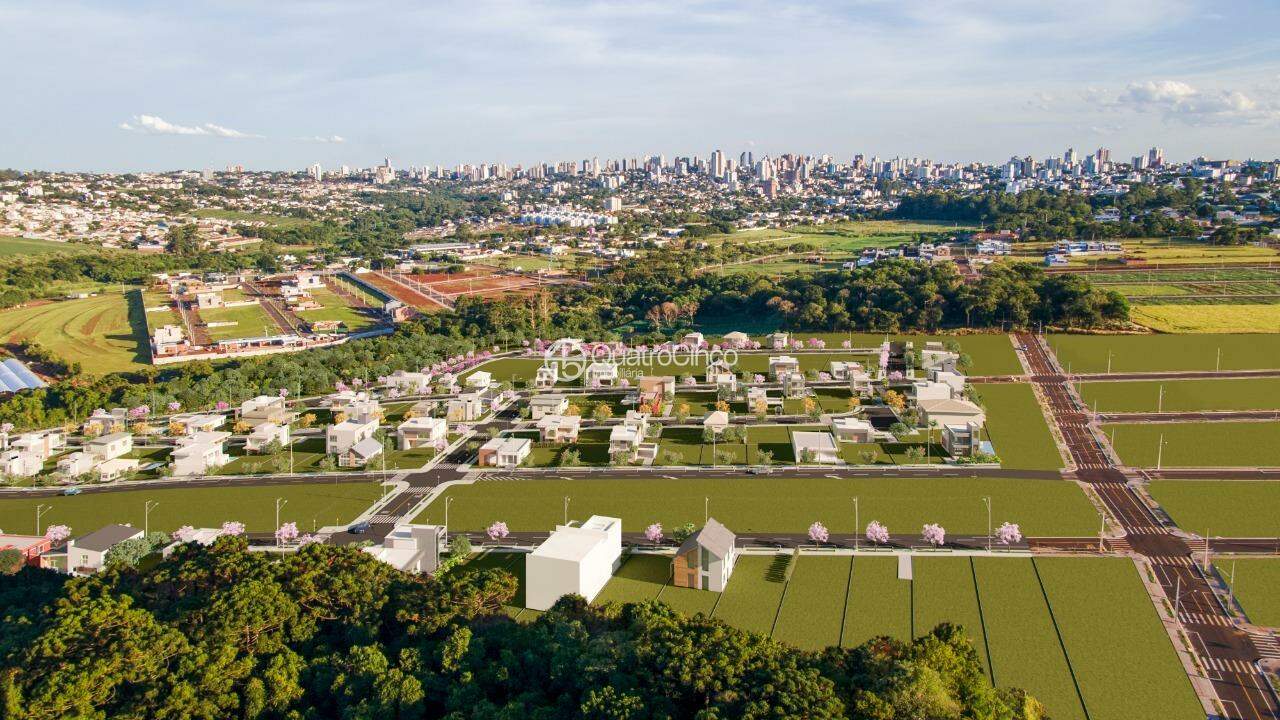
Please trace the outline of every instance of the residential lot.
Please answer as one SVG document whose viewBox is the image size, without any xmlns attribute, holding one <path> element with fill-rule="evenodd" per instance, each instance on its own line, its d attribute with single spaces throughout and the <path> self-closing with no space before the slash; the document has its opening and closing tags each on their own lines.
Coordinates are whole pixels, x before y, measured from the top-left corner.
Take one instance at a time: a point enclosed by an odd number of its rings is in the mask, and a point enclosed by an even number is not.
<svg viewBox="0 0 1280 720">
<path fill-rule="evenodd" d="M 158 503 L 149 515 L 150 529 L 169 532 L 183 525 L 215 527 L 228 520 L 243 522 L 249 532 L 269 532 L 275 528 L 275 507 L 277 497 L 287 500 L 280 512 L 280 522 L 295 521 L 300 529 L 309 531 L 314 527 L 347 523 L 378 499 L 383 489 L 375 482 L 322 482 L 267 486 L 239 486 L 135 490 L 48 498 L 0 499 L 0 527 L 9 532 L 30 533 L 34 531 L 36 507 L 41 504 L 51 507 L 42 517 L 41 528 L 54 524 L 68 524 L 78 535 L 114 523 L 144 526 L 144 507 L 149 500 Z"/>
<path fill-rule="evenodd" d="M 1020 469 L 1057 469 L 1064 466 L 1031 385 L 1012 384 L 979 384 L 974 387 L 986 412 L 986 423 L 985 431 L 1004 467 Z"/>
<path fill-rule="evenodd" d="M 549 531 L 564 520 L 564 497 L 570 497 L 569 517 L 599 514 L 622 518 L 624 531 L 637 532 L 654 521 L 670 529 L 688 522 L 702 524 L 706 499 L 712 515 L 740 535 L 767 532 L 803 533 L 817 519 L 836 533 L 851 533 L 854 528 L 853 497 L 859 497 L 860 524 L 879 519 L 894 533 L 917 535 L 924 523 L 939 522 L 951 533 L 985 534 L 988 517 L 981 497 L 992 497 L 995 524 L 1006 521 L 1019 523 L 1024 534 L 1046 536 L 1090 536 L 1096 533 L 1099 517 L 1080 489 L 1068 481 L 991 478 L 799 478 L 746 476 L 732 479 L 666 479 L 658 476 L 635 479 L 563 479 L 547 476 L 528 480 L 487 480 L 449 488 L 441 497 L 451 497 L 450 526 L 459 530 L 479 531 L 495 520 L 506 521 L 513 531 Z M 439 498 L 419 516 L 440 518 L 444 500 Z"/>
<path fill-rule="evenodd" d="M 1230 584 L 1237 599 L 1252 623 L 1272 627 L 1280 627 L 1280 587 L 1280 558 L 1254 558 L 1250 559 L 1220 559 L 1214 563 L 1221 577 Z"/>
<path fill-rule="evenodd" d="M 1149 484 L 1149 493 L 1172 517 L 1178 526 L 1190 532 L 1227 537 L 1274 537 L 1280 534 L 1280 521 L 1275 510 L 1280 507 L 1280 481 L 1229 481 L 1225 480 L 1177 481 L 1154 481 Z"/>
<path fill-rule="evenodd" d="M 1108 354 L 1112 372 L 1172 371 L 1204 371 L 1219 368 L 1225 370 L 1280 368 L 1280 336 L 1251 334 L 1202 334 L 1198 335 L 1133 335 L 1127 336 L 1051 335 L 1049 340 L 1063 366 L 1077 373 L 1100 373 L 1108 371 Z"/>
<path fill-rule="evenodd" d="M 1156 331 L 1170 333 L 1280 333 L 1280 304 L 1223 304 L 1215 300 L 1204 303 L 1135 305 L 1132 310 L 1131 319 Z"/>
<path fill-rule="evenodd" d="M 779 555 L 741 556 L 724 594 L 676 588 L 670 585 L 670 556 L 632 555 L 598 597 L 596 604 L 661 600 L 680 612 L 709 614 L 739 628 L 760 632 L 805 649 L 816 650 L 832 645 L 855 646 L 880 634 L 904 639 L 925 634 L 942 621 L 963 626 L 996 685 L 1024 687 L 1045 703 L 1053 719 L 1197 718 L 1203 716 L 1182 668 L 1129 559 L 914 557 L 913 580 L 898 580 L 895 556 L 828 557 Z M 491 554 L 471 567 L 522 567 L 518 554 Z M 536 614 L 512 606 L 508 611 L 525 621 Z M 788 582 L 787 564 L 796 562 Z"/>
<path fill-rule="evenodd" d="M 1112 445 L 1125 464 L 1134 467 L 1156 467 L 1161 437 L 1164 442 L 1161 464 L 1166 467 L 1198 467 L 1269 466 L 1280 465 L 1280 422 L 1211 422 L 1207 423 L 1103 424 L 1102 430 L 1113 438 Z"/>
<path fill-rule="evenodd" d="M 1280 408 L 1280 378 L 1090 382 L 1079 384 L 1080 394 L 1085 403 L 1099 412 L 1153 412 L 1160 408 L 1167 412 L 1228 410 L 1259 410 Z"/>
</svg>

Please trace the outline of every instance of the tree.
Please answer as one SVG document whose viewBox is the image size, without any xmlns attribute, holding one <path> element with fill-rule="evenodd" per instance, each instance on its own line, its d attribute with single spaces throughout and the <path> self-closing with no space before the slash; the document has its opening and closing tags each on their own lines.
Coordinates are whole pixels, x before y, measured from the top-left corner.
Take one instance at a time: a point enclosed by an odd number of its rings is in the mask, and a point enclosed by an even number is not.
<svg viewBox="0 0 1280 720">
<path fill-rule="evenodd" d="M 601 402 L 595 406 L 593 413 L 593 418 L 598 421 L 605 421 L 612 417 L 613 414 L 612 409 L 607 402 Z"/>
<path fill-rule="evenodd" d="M 582 463 L 580 453 L 577 449 L 572 448 L 568 448 L 561 453 L 558 464 L 562 467 L 579 467 Z"/>
<path fill-rule="evenodd" d="M 689 404 L 686 402 L 682 402 L 677 404 L 675 411 L 675 416 L 677 423 L 682 424 L 686 422 L 689 417 L 691 410 Z"/>
<path fill-rule="evenodd" d="M 944 528 L 937 524 L 930 523 L 923 526 L 921 538 L 927 543 L 935 547 L 944 545 L 946 533 Z"/>
<path fill-rule="evenodd" d="M 819 521 L 815 521 L 808 529 L 808 537 L 811 542 L 818 544 L 824 544 L 828 542 L 830 534 L 825 525 Z"/>
<path fill-rule="evenodd" d="M 871 449 L 860 451 L 859 455 L 864 465 L 871 465 L 876 463 L 878 459 L 878 451 Z"/>
<path fill-rule="evenodd" d="M 0 551 L 0 575 L 11 575 L 15 574 L 21 569 L 24 564 L 24 557 L 21 551 L 13 548 L 7 548 Z"/>
<path fill-rule="evenodd" d="M 880 545 L 887 544 L 890 538 L 889 532 L 886 526 L 877 521 L 873 520 L 867 525 L 865 533 L 866 539 L 870 542 Z"/>
</svg>

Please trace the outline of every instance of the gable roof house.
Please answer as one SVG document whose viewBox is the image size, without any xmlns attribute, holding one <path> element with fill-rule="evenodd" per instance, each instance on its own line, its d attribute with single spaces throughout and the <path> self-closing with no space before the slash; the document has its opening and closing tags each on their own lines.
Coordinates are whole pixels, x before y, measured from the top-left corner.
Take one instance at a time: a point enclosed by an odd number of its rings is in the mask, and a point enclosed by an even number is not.
<svg viewBox="0 0 1280 720">
<path fill-rule="evenodd" d="M 709 518 L 704 526 L 685 540 L 681 545 L 672 561 L 672 584 L 677 587 L 723 592 L 732 573 L 737 559 L 736 536 L 723 525 L 713 518 Z"/>
<path fill-rule="evenodd" d="M 127 540 L 143 537 L 143 530 L 126 525 L 112 524 L 78 538 L 69 540 L 66 547 L 67 559 L 67 572 L 74 574 L 90 574 L 102 569 L 112 548 Z"/>
</svg>

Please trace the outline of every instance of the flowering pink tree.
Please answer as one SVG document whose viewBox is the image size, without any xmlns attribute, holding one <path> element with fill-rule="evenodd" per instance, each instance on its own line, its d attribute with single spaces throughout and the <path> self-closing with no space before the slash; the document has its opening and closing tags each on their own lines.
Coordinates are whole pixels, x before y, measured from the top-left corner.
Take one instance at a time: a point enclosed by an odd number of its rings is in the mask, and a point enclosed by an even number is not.
<svg viewBox="0 0 1280 720">
<path fill-rule="evenodd" d="M 632 385 L 629 379 L 624 377 L 619 380 L 619 387 L 628 388 Z"/>
<path fill-rule="evenodd" d="M 150 414 L 150 408 L 146 405 L 139 405 L 128 410 L 128 416 L 132 419 L 142 419 L 146 417 Z"/>
<path fill-rule="evenodd" d="M 888 379 L 892 381 L 898 381 L 904 379 L 904 374 L 900 371 L 896 370 L 888 374 Z"/>
<path fill-rule="evenodd" d="M 167 406 L 167 410 L 171 413 L 177 412 L 181 410 L 182 404 L 178 401 L 175 400 L 168 403 Z"/>
<path fill-rule="evenodd" d="M 890 536 L 887 527 L 878 521 L 873 521 L 867 525 L 865 535 L 867 540 L 875 544 L 885 544 L 889 542 Z"/>
<path fill-rule="evenodd" d="M 281 398 L 285 398 L 289 396 L 289 392 L 288 388 L 283 387 L 278 389 L 278 396 Z"/>
<path fill-rule="evenodd" d="M 881 347 L 878 360 L 880 371 L 882 375 L 887 372 L 890 352 L 888 343 L 886 341 Z"/>
<path fill-rule="evenodd" d="M 506 538 L 509 534 L 509 529 L 507 524 L 502 521 L 494 521 L 486 530 L 486 534 L 491 541 L 498 541 Z"/>
<path fill-rule="evenodd" d="M 275 532 L 275 538 L 278 544 L 287 544 L 296 541 L 299 536 L 299 531 L 295 522 L 285 522 Z"/>
<path fill-rule="evenodd" d="M 752 378 L 752 382 L 756 384 L 763 383 L 765 379 L 764 375 L 760 374 L 753 374 Z"/>
<path fill-rule="evenodd" d="M 995 535 L 998 542 L 1003 545 L 1007 545 L 1022 542 L 1022 535 L 1018 524 L 1004 522 L 996 531 Z"/>
<path fill-rule="evenodd" d="M 337 381 L 334 385 L 335 391 L 340 393 L 342 392 L 346 392 L 349 388 L 345 382 L 341 381 Z"/>
<path fill-rule="evenodd" d="M 937 547 L 945 544 L 945 539 L 946 533 L 943 527 L 935 523 L 932 523 L 923 525 L 922 534 L 922 539 L 931 545 Z"/>
<path fill-rule="evenodd" d="M 844 340 L 841 344 L 842 349 L 852 349 L 852 341 L 848 340 Z"/>
<path fill-rule="evenodd" d="M 298 547 L 300 547 L 311 544 L 321 542 L 321 538 L 319 536 L 308 533 L 300 536 L 297 540 Z"/>
<path fill-rule="evenodd" d="M 222 524 L 220 532 L 225 536 L 238 536 L 243 535 L 245 531 L 245 527 L 243 523 L 238 521 L 227 521 Z"/>
<path fill-rule="evenodd" d="M 824 524 L 819 521 L 815 521 L 808 529 L 808 537 L 813 543 L 823 544 L 828 542 L 830 535 L 829 531 Z"/>
<path fill-rule="evenodd" d="M 230 406 L 228 402 L 224 401 L 218 401 L 215 405 L 216 410 L 220 411 L 224 411 L 228 410 Z"/>
<path fill-rule="evenodd" d="M 45 538 L 51 541 L 55 545 L 60 545 L 70 537 L 71 533 L 71 528 L 66 525 L 51 525 L 46 528 Z"/>
<path fill-rule="evenodd" d="M 189 542 L 194 538 L 196 533 L 195 528 L 190 525 L 185 525 L 170 533 L 173 540 L 184 543 Z"/>
<path fill-rule="evenodd" d="M 683 380 L 683 384 L 687 386 L 693 386 L 697 384 L 697 380 L 691 375 L 686 375 Z"/>
<path fill-rule="evenodd" d="M 661 542 L 664 536 L 663 531 L 663 526 L 659 523 L 654 523 L 647 526 L 644 534 L 647 541 L 651 544 L 657 544 Z"/>
<path fill-rule="evenodd" d="M 821 371 L 818 374 L 818 380 L 824 382 L 828 382 L 832 380 L 832 376 L 829 372 Z"/>
</svg>

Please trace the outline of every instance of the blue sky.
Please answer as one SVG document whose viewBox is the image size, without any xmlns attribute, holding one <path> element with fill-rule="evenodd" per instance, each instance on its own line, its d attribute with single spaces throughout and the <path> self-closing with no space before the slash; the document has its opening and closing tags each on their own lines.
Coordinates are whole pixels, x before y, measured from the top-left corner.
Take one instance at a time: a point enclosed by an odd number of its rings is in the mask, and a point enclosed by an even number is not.
<svg viewBox="0 0 1280 720">
<path fill-rule="evenodd" d="M 854 152 L 984 161 L 1106 146 L 1123 158 L 1159 143 L 1174 160 L 1196 156 L 1276 158 L 1280 153 L 1280 6 L 1275 0 L 853 0 L 841 3 L 701 2 L 697 0 L 370 2 L 39 2 L 0 0 L 0 82 L 8 110 L 0 114 L 0 167 L 31 169 L 146 170 L 215 167 L 237 162 L 259 169 L 296 169 L 310 164 L 368 166 L 387 156 L 398 166 L 488 161 L 514 163 L 657 154 L 825 152 L 847 160 Z"/>
</svg>

